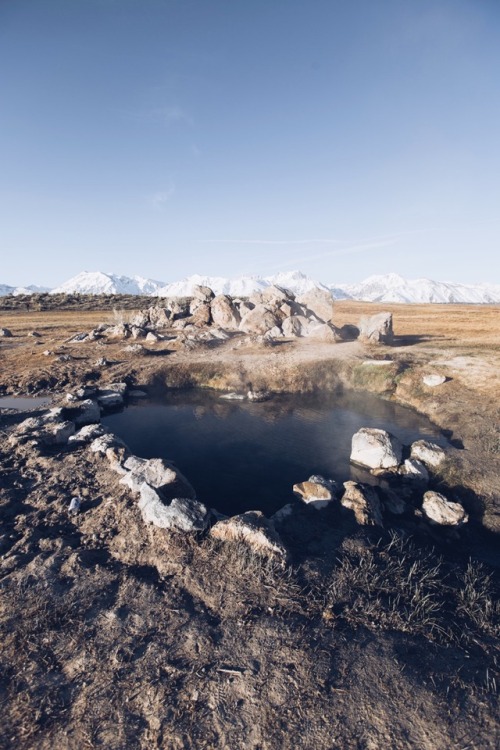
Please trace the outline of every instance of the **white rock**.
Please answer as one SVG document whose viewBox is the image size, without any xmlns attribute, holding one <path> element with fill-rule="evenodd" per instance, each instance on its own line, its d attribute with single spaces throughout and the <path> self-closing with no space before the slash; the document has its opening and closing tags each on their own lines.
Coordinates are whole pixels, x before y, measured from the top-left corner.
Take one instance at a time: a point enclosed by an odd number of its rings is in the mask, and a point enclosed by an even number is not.
<svg viewBox="0 0 500 750">
<path fill-rule="evenodd" d="M 105 455 L 109 449 L 122 448 L 126 447 L 124 442 L 116 435 L 107 432 L 93 440 L 89 447 L 92 452 Z"/>
<path fill-rule="evenodd" d="M 174 498 L 169 505 L 165 504 L 158 491 L 151 487 L 147 483 L 143 483 L 140 490 L 139 506 L 144 522 L 152 524 L 160 528 L 171 530 L 177 530 L 185 532 L 193 532 L 205 530 L 208 520 L 208 511 L 204 505 L 195 500 L 187 498 Z"/>
<path fill-rule="evenodd" d="M 80 408 L 74 419 L 75 424 L 77 427 L 85 425 L 88 425 L 100 422 L 100 417 L 101 415 L 99 406 L 97 402 L 91 399 L 87 399 L 78 403 L 74 404 Z"/>
<path fill-rule="evenodd" d="M 88 424 L 79 430 L 73 435 L 69 437 L 68 442 L 70 444 L 85 444 L 90 442 L 100 436 L 104 435 L 106 432 L 106 428 L 99 424 Z"/>
<path fill-rule="evenodd" d="M 254 309 L 246 313 L 241 320 L 238 328 L 245 333 L 261 335 L 265 334 L 270 330 L 280 325 L 280 319 L 270 309 L 262 304 L 254 306 Z"/>
<path fill-rule="evenodd" d="M 425 493 L 422 508 L 424 514 L 428 520 L 435 524 L 443 526 L 458 526 L 468 522 L 468 516 L 463 506 L 459 503 L 448 501 L 445 496 L 436 492 L 430 491 Z"/>
<path fill-rule="evenodd" d="M 334 310 L 334 304 L 332 296 L 330 292 L 322 289 L 315 288 L 301 295 L 297 299 L 298 302 L 309 310 L 321 321 L 328 323 L 333 320 Z"/>
<path fill-rule="evenodd" d="M 433 443 L 423 440 L 417 440 L 411 446 L 411 458 L 418 460 L 428 467 L 433 468 L 439 467 L 446 460 L 446 454 L 443 448 Z"/>
<path fill-rule="evenodd" d="M 441 385 L 446 382 L 446 377 L 438 374 L 430 374 L 423 376 L 422 380 L 424 384 L 430 387 L 435 387 Z"/>
<path fill-rule="evenodd" d="M 375 428 L 362 428 L 352 436 L 352 447 L 350 459 L 353 462 L 374 469 L 392 468 L 398 466 L 401 461 L 402 453 L 402 446 L 399 440 L 394 436 L 384 430 Z"/>
<path fill-rule="evenodd" d="M 241 319 L 239 311 L 233 303 L 230 297 L 226 295 L 218 295 L 210 301 L 210 311 L 214 325 L 224 329 L 234 330 L 238 328 Z"/>
<path fill-rule="evenodd" d="M 419 460 L 410 458 L 405 460 L 403 466 L 400 468 L 399 473 L 406 478 L 423 483 L 427 483 L 429 479 L 429 474 L 424 464 Z"/>
<path fill-rule="evenodd" d="M 122 406 L 124 402 L 123 396 L 120 393 L 111 391 L 103 392 L 100 391 L 97 397 L 99 405 L 103 408 L 106 409 L 114 408 Z"/>
<path fill-rule="evenodd" d="M 195 499 L 196 494 L 193 488 L 185 477 L 174 467 L 163 459 L 158 458 L 145 460 L 129 457 L 123 465 L 127 469 L 135 460 L 135 467 L 124 475 L 119 483 L 129 487 L 132 491 L 140 492 L 142 484 L 146 483 L 154 489 L 158 489 L 165 499 L 180 497 Z"/>
<path fill-rule="evenodd" d="M 382 312 L 372 316 L 362 318 L 359 323 L 359 331 L 360 329 L 359 340 L 371 343 L 391 344 L 394 338 L 392 313 L 386 312 Z"/>
<path fill-rule="evenodd" d="M 339 342 L 341 338 L 335 328 L 331 325 L 325 323 L 321 324 L 313 324 L 309 326 L 307 333 L 307 337 L 312 339 L 329 343 L 334 343 Z"/>
</svg>

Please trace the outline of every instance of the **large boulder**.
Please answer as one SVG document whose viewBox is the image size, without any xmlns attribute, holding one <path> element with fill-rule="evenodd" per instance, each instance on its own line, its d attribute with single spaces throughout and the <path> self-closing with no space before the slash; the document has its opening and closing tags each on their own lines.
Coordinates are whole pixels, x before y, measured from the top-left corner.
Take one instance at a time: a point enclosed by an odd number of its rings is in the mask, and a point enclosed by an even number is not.
<svg viewBox="0 0 500 750">
<path fill-rule="evenodd" d="M 446 497 L 438 492 L 428 491 L 424 495 L 422 510 L 426 518 L 433 524 L 443 526 L 460 526 L 468 521 L 468 516 L 463 506 L 459 503 L 448 501 Z"/>
<path fill-rule="evenodd" d="M 382 312 L 369 317 L 363 317 L 359 323 L 359 340 L 368 343 L 384 344 L 389 345 L 393 343 L 394 336 L 393 329 L 393 322 L 392 313 L 388 312 Z"/>
<path fill-rule="evenodd" d="M 345 492 L 341 499 L 341 504 L 345 507 L 353 511 L 357 522 L 361 525 L 370 525 L 383 527 L 383 522 L 380 501 L 373 487 L 350 481 L 344 483 Z"/>
<path fill-rule="evenodd" d="M 265 556 L 278 559 L 284 562 L 288 556 L 287 551 L 273 525 L 260 511 L 248 511 L 248 512 L 219 521 L 211 528 L 210 533 L 213 538 L 227 542 L 240 542 L 250 547 L 255 553 Z"/>
<path fill-rule="evenodd" d="M 151 307 L 148 311 L 149 322 L 150 326 L 156 329 L 166 328 L 171 325 L 172 319 L 173 317 L 171 312 L 167 308 L 159 307 Z"/>
<path fill-rule="evenodd" d="M 215 296 L 214 292 L 210 287 L 199 285 L 193 285 L 192 290 L 192 297 L 197 300 L 201 301 L 203 303 L 209 303 Z"/>
<path fill-rule="evenodd" d="M 247 312 L 242 319 L 239 328 L 246 333 L 253 334 L 262 335 L 276 326 L 280 327 L 280 320 L 276 314 L 274 313 L 267 307 L 261 304 L 255 306 L 253 310 Z"/>
<path fill-rule="evenodd" d="M 202 531 L 206 528 L 208 520 L 208 510 L 202 503 L 190 498 L 174 498 L 167 506 L 159 492 L 144 482 L 140 489 L 140 498 L 138 503 L 144 522 L 152 524 L 160 528 L 185 532 L 197 532 Z"/>
<path fill-rule="evenodd" d="M 419 461 L 429 468 L 433 469 L 438 467 L 446 460 L 446 454 L 443 448 L 431 442 L 424 440 L 418 440 L 411 444 L 411 458 Z"/>
<path fill-rule="evenodd" d="M 298 302 L 312 312 L 317 319 L 323 322 L 327 323 L 333 320 L 334 310 L 334 302 L 331 293 L 325 290 L 315 288 L 297 297 L 297 302 Z"/>
<path fill-rule="evenodd" d="M 277 307 L 284 303 L 294 299 L 294 295 L 288 291 L 278 286 L 272 285 L 263 290 L 260 294 L 261 299 L 261 303 L 268 306 Z"/>
<path fill-rule="evenodd" d="M 362 428 L 352 436 L 352 446 L 350 460 L 355 463 L 373 469 L 388 469 L 396 467 L 401 463 L 402 453 L 402 444 L 397 438 L 385 430 L 374 428 Z"/>
<path fill-rule="evenodd" d="M 226 329 L 233 330 L 238 328 L 241 318 L 238 310 L 228 295 L 217 295 L 210 303 L 210 311 L 214 325 Z"/>
<path fill-rule="evenodd" d="M 73 418 L 73 408 L 70 415 L 76 426 L 79 427 L 100 422 L 100 415 L 101 415 L 99 406 L 97 402 L 91 399 L 87 399 L 73 404 L 71 407 L 76 407 L 75 415 Z"/>
<path fill-rule="evenodd" d="M 210 325 L 212 321 L 211 309 L 209 303 L 199 303 L 192 313 L 190 320 L 190 324 L 200 328 L 205 327 Z"/>
<path fill-rule="evenodd" d="M 119 482 L 129 487 L 132 491 L 139 492 L 143 483 L 159 490 L 162 496 L 166 499 L 177 497 L 181 497 L 195 499 L 196 494 L 193 488 L 186 478 L 171 464 L 160 458 L 150 459 L 142 459 L 132 455 L 124 461 L 123 467 L 128 471 Z"/>
<path fill-rule="evenodd" d="M 336 343 L 342 340 L 342 339 L 335 327 L 326 323 L 321 323 L 315 324 L 311 323 L 307 330 L 307 337 L 314 340 L 327 343 Z"/>
</svg>

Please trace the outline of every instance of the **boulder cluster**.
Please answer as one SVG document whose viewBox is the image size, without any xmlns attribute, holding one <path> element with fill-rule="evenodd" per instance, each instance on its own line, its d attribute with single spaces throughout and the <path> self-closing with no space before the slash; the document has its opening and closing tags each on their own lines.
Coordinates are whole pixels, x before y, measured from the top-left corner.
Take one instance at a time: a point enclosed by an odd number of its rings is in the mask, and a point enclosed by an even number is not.
<svg viewBox="0 0 500 750">
<path fill-rule="evenodd" d="M 256 337 L 264 344 L 282 338 L 306 338 L 323 342 L 334 343 L 359 337 L 365 342 L 391 344 L 393 339 L 392 313 L 381 313 L 361 320 L 359 328 L 350 324 L 339 329 L 333 323 L 334 303 L 330 293 L 325 290 L 313 289 L 304 294 L 296 296 L 290 291 L 277 286 L 270 286 L 246 299 L 235 298 L 222 294 L 216 296 L 210 288 L 196 285 L 193 289 L 193 297 L 184 299 L 174 298 L 165 301 L 165 307 L 153 306 L 136 313 L 129 322 L 122 322 L 112 325 L 103 324 L 87 333 L 81 333 L 71 338 L 73 342 L 90 341 L 102 338 L 113 338 L 139 340 L 154 343 L 168 337 L 183 335 L 183 340 L 207 340 L 227 338 L 230 334 L 238 332 Z M 140 344 L 131 344 L 138 354 Z"/>
<path fill-rule="evenodd" d="M 447 458 L 443 447 L 425 440 L 418 440 L 406 447 L 394 436 L 385 430 L 373 428 L 363 428 L 353 434 L 350 461 L 380 480 L 380 493 L 375 493 L 369 484 L 350 482 L 344 484 L 346 492 L 341 501 L 344 506 L 352 508 L 359 523 L 379 525 L 383 525 L 382 516 L 383 510 L 393 515 L 401 515 L 408 513 L 419 516 L 431 525 L 459 528 L 468 521 L 467 513 L 460 503 L 451 501 L 442 494 L 427 489 L 433 471 L 439 468 Z"/>
</svg>

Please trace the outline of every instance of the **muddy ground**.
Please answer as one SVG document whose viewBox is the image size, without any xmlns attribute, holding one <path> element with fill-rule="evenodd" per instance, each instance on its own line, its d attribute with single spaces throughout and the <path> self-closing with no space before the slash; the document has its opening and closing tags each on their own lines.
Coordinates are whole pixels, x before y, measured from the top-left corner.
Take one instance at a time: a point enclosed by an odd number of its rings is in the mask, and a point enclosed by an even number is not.
<svg viewBox="0 0 500 750">
<path fill-rule="evenodd" d="M 305 507 L 299 521 L 283 533 L 292 560 L 286 569 L 239 546 L 218 543 L 206 536 L 187 537 L 144 526 L 133 494 L 117 481 L 106 460 L 84 448 L 38 448 L 9 444 L 9 433 L 24 416 L 4 412 L 1 418 L 1 660 L 2 748 L 261 748 L 347 749 L 410 748 L 495 748 L 499 745 L 498 534 L 500 527 L 498 372 L 500 363 L 499 308 L 393 305 L 396 339 L 394 347 L 363 347 L 357 342 L 320 345 L 298 340 L 266 348 L 237 336 L 219 345 L 190 347 L 172 338 L 149 346 L 141 356 L 124 352 L 124 341 L 67 342 L 72 335 L 105 320 L 108 313 L 63 311 L 1 313 L 0 323 L 15 335 L 0 342 L 0 382 L 4 393 L 63 393 L 82 383 L 127 381 L 150 390 L 198 385 L 228 390 L 265 387 L 273 392 L 347 388 L 368 390 L 410 405 L 429 416 L 449 435 L 452 459 L 433 482 L 465 503 L 472 517 L 468 529 L 456 540 L 394 522 L 385 531 L 361 529 L 337 507 L 320 513 Z M 338 325 L 356 322 L 365 305 L 338 304 Z M 443 373 L 449 380 L 435 389 L 422 384 L 422 374 Z M 81 513 L 70 517 L 67 500 L 76 493 L 82 497 Z M 374 359 L 392 359 L 393 365 L 365 364 Z M 110 364 L 95 366 L 103 356 Z"/>
</svg>

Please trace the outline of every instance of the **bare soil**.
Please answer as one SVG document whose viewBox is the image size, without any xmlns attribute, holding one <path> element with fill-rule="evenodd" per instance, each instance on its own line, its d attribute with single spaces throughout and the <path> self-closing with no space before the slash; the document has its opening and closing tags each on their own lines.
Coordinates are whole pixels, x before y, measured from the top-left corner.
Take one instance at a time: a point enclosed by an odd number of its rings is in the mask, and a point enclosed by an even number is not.
<svg viewBox="0 0 500 750">
<path fill-rule="evenodd" d="M 397 337 L 394 347 L 362 347 L 357 341 L 334 345 L 295 341 L 264 348 L 235 337 L 224 343 L 191 349 L 171 340 L 149 345 L 143 357 L 126 353 L 124 341 L 67 342 L 74 333 L 91 329 L 114 313 L 62 311 L 0 313 L 0 324 L 15 335 L 0 342 L 0 382 L 4 393 L 59 393 L 86 382 L 127 381 L 150 389 L 199 385 L 229 390 L 266 387 L 273 391 L 305 391 L 317 388 L 368 390 L 419 409 L 449 433 L 453 459 L 434 481 L 466 502 L 472 515 L 470 527 L 458 541 L 395 524 L 385 531 L 360 529 L 338 508 L 319 513 L 309 508 L 283 532 L 293 560 L 285 568 L 249 552 L 245 547 L 169 533 L 143 524 L 134 495 L 117 481 L 106 460 L 83 448 L 41 449 L 8 443 L 10 429 L 27 415 L 4 413 L 1 418 L 0 471 L 0 629 L 0 701 L 2 705 L 1 748 L 250 748 L 358 749 L 413 748 L 428 750 L 499 747 L 499 630 L 497 533 L 500 529 L 498 379 L 500 352 L 498 307 L 392 306 Z M 358 303 L 337 303 L 338 326 L 383 308 Z M 422 374 L 443 373 L 449 380 L 435 389 L 422 384 Z M 68 516 L 69 497 L 82 497 L 81 513 Z M 394 361 L 390 366 L 365 363 L 386 358 Z M 95 367 L 102 356 L 111 364 Z"/>
</svg>

